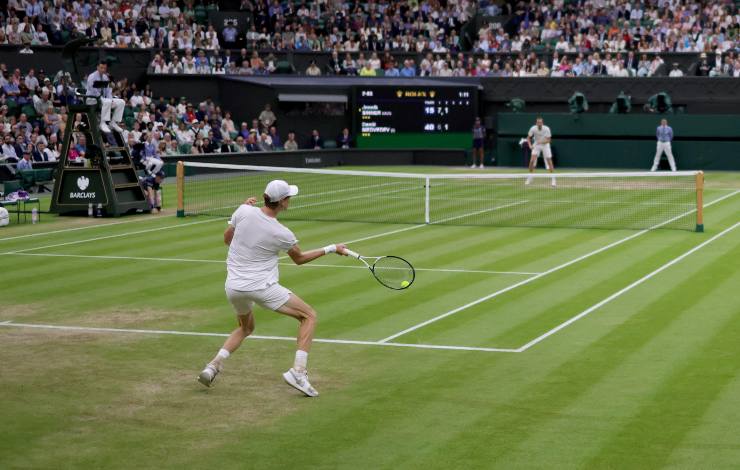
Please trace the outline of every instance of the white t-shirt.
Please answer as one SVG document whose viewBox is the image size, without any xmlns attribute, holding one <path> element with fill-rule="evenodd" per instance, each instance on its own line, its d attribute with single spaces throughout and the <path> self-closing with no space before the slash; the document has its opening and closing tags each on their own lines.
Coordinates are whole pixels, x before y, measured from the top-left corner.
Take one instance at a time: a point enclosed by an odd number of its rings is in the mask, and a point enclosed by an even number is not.
<svg viewBox="0 0 740 470">
<path fill-rule="evenodd" d="M 549 127 L 545 125 L 542 126 L 542 129 L 539 129 L 536 125 L 531 127 L 527 135 L 533 138 L 535 145 L 549 145 L 549 142 L 546 140 L 551 138 L 551 132 Z"/>
<path fill-rule="evenodd" d="M 228 224 L 235 227 L 234 235 L 230 245 L 227 260 L 227 274 L 226 287 L 239 291 L 250 291 L 261 290 L 279 281 L 278 264 L 278 255 L 280 251 L 287 251 L 299 242 L 293 233 L 276 219 L 265 215 L 260 208 L 243 204 L 233 214 Z"/>
</svg>

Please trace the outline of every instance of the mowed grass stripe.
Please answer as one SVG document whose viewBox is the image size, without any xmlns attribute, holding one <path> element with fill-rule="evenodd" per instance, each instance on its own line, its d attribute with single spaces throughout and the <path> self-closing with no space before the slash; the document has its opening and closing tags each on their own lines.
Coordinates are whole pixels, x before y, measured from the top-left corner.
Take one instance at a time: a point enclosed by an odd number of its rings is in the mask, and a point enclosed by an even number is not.
<svg viewBox="0 0 740 470">
<path fill-rule="evenodd" d="M 479 312 L 480 315 L 485 315 L 487 311 L 483 308 L 487 305 L 491 306 L 491 302 L 489 301 L 473 307 L 464 311 L 457 315 L 443 319 L 441 322 L 437 322 L 437 326 L 434 324 L 426 326 L 420 330 L 428 330 L 420 332 L 416 335 L 417 341 L 422 342 L 433 342 L 438 339 L 431 339 L 433 332 L 439 334 L 445 334 L 446 332 L 443 325 L 455 325 L 455 320 L 462 323 L 466 322 L 465 318 L 474 318 L 474 312 Z M 539 279 L 531 285 L 523 286 L 531 289 L 537 285 L 542 285 L 542 282 L 547 283 L 559 278 L 558 276 L 562 276 L 562 272 L 552 273 L 556 276 L 553 279 L 553 275 L 546 276 L 546 281 Z M 723 208 L 721 204 L 712 207 L 718 207 L 718 210 L 714 213 L 715 217 L 721 216 L 729 208 L 730 212 L 733 206 L 729 203 L 725 203 Z M 672 236 L 676 236 L 692 240 L 697 236 L 687 232 L 669 232 Z M 513 300 L 517 298 L 521 298 L 522 293 L 510 293 L 508 292 L 503 295 Z M 600 258 L 600 257 L 586 259 L 585 263 L 592 263 Z M 572 269 L 578 269 L 578 266 L 569 266 L 566 272 L 573 272 Z M 652 232 L 648 235 L 660 236 L 662 232 Z M 618 245 L 616 249 L 625 249 L 625 245 Z M 475 331 L 487 331 L 483 328 Z M 463 328 L 460 329 L 464 332 L 468 331 Z M 505 347 L 500 345 L 496 345 L 496 347 Z M 506 317 L 507 321 L 510 317 Z M 448 337 L 445 339 L 449 341 Z M 719 226 L 722 226 L 721 222 Z M 471 319 L 466 321 L 472 321 Z M 403 336 L 407 338 L 407 335 Z M 583 263 L 582 261 L 579 266 Z M 520 290 L 520 288 L 515 290 Z"/>
<path fill-rule="evenodd" d="M 548 461 L 544 451 L 554 445 L 559 448 L 573 447 L 568 454 L 573 463 L 589 468 L 609 466 L 611 462 L 628 457 L 602 450 L 643 406 L 654 407 L 654 394 L 683 363 L 706 351 L 708 342 L 735 313 L 724 304 L 710 300 L 721 295 L 738 279 L 738 273 L 720 266 L 723 254 L 713 254 L 704 258 L 698 258 L 687 264 L 682 273 L 678 270 L 658 285 L 643 285 L 615 304 L 605 307 L 596 325 L 582 325 L 569 334 L 562 333 L 570 346 L 584 341 L 583 335 L 593 330 L 597 338 L 607 331 L 607 339 L 612 329 L 631 323 L 638 325 L 651 320 L 647 317 L 662 316 L 666 324 L 662 330 L 653 332 L 652 338 L 631 350 L 621 363 L 596 383 L 588 385 L 571 404 L 557 412 L 542 414 L 538 423 L 532 425 L 512 452 L 511 466 L 527 463 L 535 466 L 543 465 Z M 633 451 L 640 448 L 640 442 L 655 442 L 654 434 L 664 434 L 660 429 L 664 426 L 659 419 L 642 421 L 642 426 L 654 426 L 654 430 L 635 430 L 620 449 Z M 595 423 L 591 418 L 604 409 L 606 402 L 609 408 L 609 419 Z M 609 341 L 613 349 L 631 348 L 629 342 Z M 540 449 L 544 452 L 534 460 L 530 453 L 532 449 Z M 689 287 L 697 296 L 689 301 L 686 298 Z M 713 316 L 705 321 L 707 307 L 712 308 Z M 673 420 L 677 414 L 675 409 L 668 419 Z M 675 403 L 675 397 L 665 401 Z M 660 465 L 648 465 L 653 469 Z M 723 272 L 718 274 L 718 266 Z"/>
<path fill-rule="evenodd" d="M 676 311 L 700 304 L 700 296 L 695 299 L 691 294 L 695 280 L 685 278 L 681 284 L 669 286 L 670 292 L 648 301 L 642 296 L 640 302 L 643 308 L 626 317 L 616 304 L 609 307 L 617 316 L 610 329 L 602 330 L 602 335 L 590 333 L 593 329 L 589 323 L 585 322 L 564 333 L 564 340 L 547 343 L 524 354 L 503 358 L 505 362 L 514 361 L 526 371 L 524 380 L 512 370 L 508 373 L 497 370 L 494 375 L 501 378 L 503 391 L 496 393 L 492 403 L 484 409 L 478 409 L 478 419 L 468 424 L 446 444 L 437 448 L 437 455 L 445 455 L 451 460 L 460 459 L 463 463 L 476 451 L 475 461 L 497 462 L 499 468 L 512 468 L 521 457 L 529 466 L 547 462 L 547 466 L 588 466 L 577 454 L 597 450 L 591 444 L 594 436 L 606 432 L 612 419 L 610 401 L 623 399 L 623 393 L 629 393 L 632 380 L 631 374 L 620 374 L 622 383 L 601 395 L 597 408 L 582 410 L 579 405 L 583 396 L 608 377 L 612 377 L 619 368 L 663 332 L 669 330 L 681 315 Z M 553 419 L 569 419 L 578 420 L 570 426 L 577 431 L 559 435 L 568 442 L 563 443 L 550 433 L 548 442 L 540 447 L 528 446 L 525 456 L 518 448 L 528 435 L 535 435 L 541 427 Z M 622 449 L 627 452 L 650 451 L 646 446 L 652 440 L 649 435 L 635 439 L 633 444 Z M 476 441 L 475 436 L 482 428 L 492 431 L 486 445 L 479 443 L 473 450 L 467 443 Z M 601 466 L 621 465 L 623 454 L 602 459 Z M 516 381 L 517 389 L 508 385 L 511 375 Z M 703 289 L 714 290 L 715 283 L 704 284 Z M 639 373 L 641 365 L 637 363 L 632 373 Z M 665 361 L 666 351 L 655 360 Z M 676 309 L 665 308 L 668 300 Z M 541 367 L 534 366 L 539 360 L 545 363 Z M 704 269 L 710 272 L 714 270 L 711 264 Z M 420 465 L 434 463 L 421 460 Z M 579 415 L 574 417 L 574 409 L 579 410 Z M 576 458 L 571 459 L 571 452 L 576 452 Z"/>
</svg>

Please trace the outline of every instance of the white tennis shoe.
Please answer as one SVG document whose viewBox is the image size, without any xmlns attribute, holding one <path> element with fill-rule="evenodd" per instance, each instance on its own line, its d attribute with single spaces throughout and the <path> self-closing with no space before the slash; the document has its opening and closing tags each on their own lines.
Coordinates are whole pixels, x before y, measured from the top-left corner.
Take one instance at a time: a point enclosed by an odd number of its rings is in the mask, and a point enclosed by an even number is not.
<svg viewBox="0 0 740 470">
<path fill-rule="evenodd" d="M 532 177 L 528 177 L 525 182 L 525 186 L 526 185 L 532 184 L 531 183 L 533 179 Z"/>
<path fill-rule="evenodd" d="M 222 366 L 217 366 L 211 363 L 209 363 L 202 371 L 197 378 L 200 383 L 207 387 L 211 387 L 218 373 L 222 370 Z"/>
<path fill-rule="evenodd" d="M 551 186 L 554 187 L 558 186 L 557 185 L 556 180 L 553 178 L 551 182 Z"/>
<path fill-rule="evenodd" d="M 292 368 L 283 374 L 284 381 L 290 385 L 303 393 L 309 397 L 315 397 L 319 395 L 318 391 L 309 383 L 306 372 L 298 372 Z"/>
</svg>

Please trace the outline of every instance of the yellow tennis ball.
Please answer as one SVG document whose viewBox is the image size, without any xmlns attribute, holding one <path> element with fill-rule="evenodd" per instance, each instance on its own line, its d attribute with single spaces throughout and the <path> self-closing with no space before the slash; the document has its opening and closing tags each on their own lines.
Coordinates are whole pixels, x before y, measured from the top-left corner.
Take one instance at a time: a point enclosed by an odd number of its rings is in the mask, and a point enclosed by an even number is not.
<svg viewBox="0 0 740 470">
<path fill-rule="evenodd" d="M 405 288 L 409 286 L 411 284 L 407 281 L 405 280 L 401 282 L 401 287 Z"/>
</svg>

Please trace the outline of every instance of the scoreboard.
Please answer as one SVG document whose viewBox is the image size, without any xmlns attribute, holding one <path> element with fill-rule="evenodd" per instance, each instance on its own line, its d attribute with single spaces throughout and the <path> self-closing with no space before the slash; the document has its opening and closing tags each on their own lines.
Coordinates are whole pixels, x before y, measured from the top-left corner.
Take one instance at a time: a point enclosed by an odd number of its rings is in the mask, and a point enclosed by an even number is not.
<svg viewBox="0 0 740 470">
<path fill-rule="evenodd" d="M 472 141 L 471 132 L 477 109 L 477 87 L 438 87 L 430 86 L 412 87 L 371 86 L 355 88 L 353 104 L 354 110 L 355 133 L 359 148 L 468 148 Z"/>
</svg>

